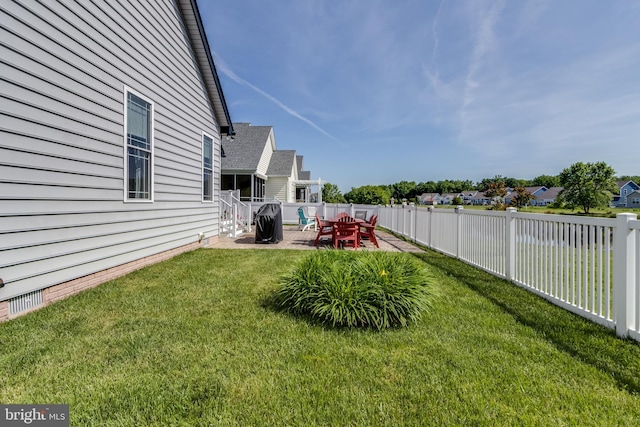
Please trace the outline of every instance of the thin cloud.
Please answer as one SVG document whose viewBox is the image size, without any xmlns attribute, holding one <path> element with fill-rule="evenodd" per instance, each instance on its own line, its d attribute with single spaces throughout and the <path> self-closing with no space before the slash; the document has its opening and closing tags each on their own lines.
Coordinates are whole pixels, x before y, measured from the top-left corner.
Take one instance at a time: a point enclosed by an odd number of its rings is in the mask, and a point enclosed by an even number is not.
<svg viewBox="0 0 640 427">
<path fill-rule="evenodd" d="M 234 81 L 251 89 L 265 97 L 275 104 L 287 113 L 296 118 L 302 121 L 329 138 L 341 144 L 341 141 L 331 135 L 311 120 L 305 117 L 282 102 L 273 96 L 239 76 L 229 68 L 223 59 L 214 53 L 219 70 Z"/>
<path fill-rule="evenodd" d="M 431 59 L 432 66 L 435 62 L 438 51 L 439 43 L 439 38 L 437 28 L 438 21 L 444 1 L 445 0 L 441 0 L 437 11 L 432 24 L 432 33 L 434 41 Z"/>
<path fill-rule="evenodd" d="M 501 0 L 494 3 L 484 19 L 483 19 L 477 34 L 477 42 L 474 47 L 466 79 L 463 100 L 463 104 L 460 113 L 464 122 L 467 107 L 473 103 L 475 99 L 474 92 L 480 85 L 476 78 L 476 74 L 480 68 L 486 56 L 495 49 L 494 27 L 499 20 L 501 11 L 504 7 L 504 0 Z"/>
</svg>

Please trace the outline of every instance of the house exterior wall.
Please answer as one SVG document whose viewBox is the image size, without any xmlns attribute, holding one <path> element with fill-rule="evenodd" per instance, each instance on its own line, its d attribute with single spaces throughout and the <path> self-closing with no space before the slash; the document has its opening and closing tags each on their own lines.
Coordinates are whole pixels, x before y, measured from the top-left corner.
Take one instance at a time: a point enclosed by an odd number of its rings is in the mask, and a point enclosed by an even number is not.
<svg viewBox="0 0 640 427">
<path fill-rule="evenodd" d="M 275 145 L 274 138 L 274 134 L 272 129 L 269 135 L 269 141 L 265 145 L 264 149 L 258 164 L 256 172 L 263 176 L 267 176 L 267 172 L 271 158 L 273 154 Z"/>
<path fill-rule="evenodd" d="M 629 207 L 629 204 L 627 200 L 628 196 L 632 193 L 640 188 L 640 187 L 631 180 L 623 185 L 620 189 L 619 198 L 616 203 L 615 201 L 613 206 L 620 207 Z"/>
<path fill-rule="evenodd" d="M 68 1 L 64 6 L 48 2 L 0 3 L 1 28 L 0 71 L 0 202 L 0 277 L 6 285 L 0 289 L 0 301 L 164 253 L 200 242 L 199 232 L 207 238 L 218 235 L 218 210 L 220 159 L 220 136 L 210 99 L 205 89 L 179 8 L 175 1 L 163 0 L 153 3 L 132 1 L 123 3 Z M 154 103 L 153 202 L 126 202 L 124 177 L 125 145 L 124 127 L 125 87 Z M 202 202 L 202 132 L 213 138 L 214 201 Z"/>
<path fill-rule="evenodd" d="M 270 177 L 266 182 L 266 200 L 273 200 L 274 198 L 284 202 L 291 202 L 292 198 L 291 191 L 287 188 L 292 186 L 288 185 L 288 177 Z M 293 198 L 295 195 L 295 189 L 294 191 Z"/>
<path fill-rule="evenodd" d="M 637 190 L 632 192 L 627 195 L 626 203 L 625 207 L 630 208 L 640 208 L 640 191 L 638 190 Z"/>
</svg>

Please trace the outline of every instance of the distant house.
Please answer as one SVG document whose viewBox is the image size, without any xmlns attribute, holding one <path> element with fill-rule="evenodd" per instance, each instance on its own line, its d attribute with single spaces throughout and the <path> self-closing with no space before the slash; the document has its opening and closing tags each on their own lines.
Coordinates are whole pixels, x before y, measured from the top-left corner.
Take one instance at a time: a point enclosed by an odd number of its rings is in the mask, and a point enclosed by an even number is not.
<svg viewBox="0 0 640 427">
<path fill-rule="evenodd" d="M 489 205 L 493 202 L 492 201 L 490 197 L 486 196 L 484 192 L 475 192 L 475 194 L 469 199 L 469 203 L 467 204 L 476 205 Z"/>
<path fill-rule="evenodd" d="M 222 191 L 231 190 L 238 190 L 241 201 L 258 202 L 276 200 L 284 202 L 295 202 L 300 195 L 306 202 L 311 196 L 311 185 L 318 185 L 319 181 L 311 181 L 311 171 L 301 171 L 304 156 L 297 156 L 295 150 L 277 150 L 273 126 L 256 126 L 249 123 L 233 123 L 235 134 L 224 138 L 222 144 L 224 155 L 221 162 L 221 187 Z"/>
<path fill-rule="evenodd" d="M 267 173 L 268 179 L 266 189 L 266 195 L 268 200 L 278 200 L 286 202 L 295 202 L 295 183 L 298 179 L 298 174 L 296 160 L 296 155 L 294 150 L 278 150 L 273 152 Z"/>
<path fill-rule="evenodd" d="M 224 152 L 224 156 L 221 161 L 221 190 L 239 190 L 241 201 L 264 201 L 266 196 L 266 189 L 267 173 L 273 154 L 276 150 L 276 145 L 273 126 L 254 126 L 249 123 L 233 123 L 235 135 L 225 137 L 222 142 L 222 148 Z"/>
<path fill-rule="evenodd" d="M 627 197 L 627 208 L 640 208 L 640 189 L 628 194 Z"/>
<path fill-rule="evenodd" d="M 532 186 L 530 187 L 524 187 L 525 191 L 532 195 L 533 197 L 529 204 L 532 205 L 536 205 L 536 201 L 543 193 L 547 191 L 547 187 L 543 186 Z M 516 194 L 513 189 L 509 189 L 509 193 L 505 198 L 505 204 L 511 204 L 512 199 Z"/>
<path fill-rule="evenodd" d="M 473 204 L 472 201 L 473 197 L 474 197 L 478 194 L 478 190 L 466 190 L 461 192 L 460 196 L 462 197 L 463 203 L 467 205 L 469 204 Z"/>
<path fill-rule="evenodd" d="M 304 160 L 302 155 L 296 155 L 296 163 L 298 174 L 298 179 L 295 184 L 295 198 L 297 202 L 303 202 L 307 203 L 312 202 L 317 202 L 318 197 L 318 193 L 312 193 L 312 189 L 311 172 L 307 170 L 304 170 Z"/>
<path fill-rule="evenodd" d="M 440 204 L 450 205 L 454 202 L 452 201 L 458 197 L 460 197 L 462 200 L 462 196 L 458 193 L 445 193 L 440 195 Z"/>
<path fill-rule="evenodd" d="M 234 133 L 232 123 L 195 0 L 159 0 L 152 2 L 69 1 L 65 2 L 0 2 L 2 18 L 1 77 L 0 147 L 0 321 L 57 300 L 162 259 L 215 242 L 219 234 L 220 143 L 225 135 Z"/>
<path fill-rule="evenodd" d="M 423 193 L 420 197 L 420 203 L 424 205 L 432 205 L 434 206 L 440 203 L 440 194 L 438 193 Z"/>
<path fill-rule="evenodd" d="M 630 207 L 626 200 L 628 196 L 635 191 L 640 190 L 640 186 L 633 181 L 630 180 L 626 181 L 617 181 L 618 193 L 617 195 L 614 195 L 612 203 L 614 207 Z"/>
<path fill-rule="evenodd" d="M 559 194 L 564 188 L 562 187 L 550 187 L 545 191 L 540 194 L 530 203 L 534 206 L 546 206 L 554 203 Z"/>
<path fill-rule="evenodd" d="M 629 208 L 640 208 L 640 190 L 636 190 L 627 195 L 627 203 L 626 207 Z"/>
</svg>

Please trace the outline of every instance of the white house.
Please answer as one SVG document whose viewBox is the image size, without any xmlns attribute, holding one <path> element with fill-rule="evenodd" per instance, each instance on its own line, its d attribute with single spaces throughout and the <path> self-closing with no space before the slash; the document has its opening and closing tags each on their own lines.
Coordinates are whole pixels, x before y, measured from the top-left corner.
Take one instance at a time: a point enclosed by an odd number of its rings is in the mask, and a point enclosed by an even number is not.
<svg viewBox="0 0 640 427">
<path fill-rule="evenodd" d="M 273 126 L 256 126 L 249 123 L 233 123 L 234 135 L 223 138 L 222 144 L 224 155 L 222 159 L 222 190 L 238 190 L 241 201 L 256 202 L 278 200 L 285 202 L 294 202 L 299 199 L 307 202 L 310 198 L 310 189 L 312 185 L 320 185 L 320 181 L 312 181 L 310 178 L 311 172 L 302 170 L 303 156 L 296 155 L 295 150 L 277 150 Z"/>
<path fill-rule="evenodd" d="M 220 138 L 234 130 L 195 0 L 161 0 L 150 2 L 75 1 L 64 2 L 1 1 L 0 55 L 2 59 L 0 103 L 0 320 L 6 319 L 149 264 L 216 241 L 219 232 Z"/>
</svg>

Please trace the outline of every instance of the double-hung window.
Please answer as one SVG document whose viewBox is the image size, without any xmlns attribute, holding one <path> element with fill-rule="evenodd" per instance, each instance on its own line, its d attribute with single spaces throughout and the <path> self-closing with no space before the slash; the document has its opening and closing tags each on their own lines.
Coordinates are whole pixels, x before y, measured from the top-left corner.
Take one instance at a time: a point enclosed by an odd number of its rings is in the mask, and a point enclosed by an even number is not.
<svg viewBox="0 0 640 427">
<path fill-rule="evenodd" d="M 126 164 L 125 168 L 126 176 L 126 200 L 152 200 L 153 154 L 153 104 L 126 89 L 126 127 L 125 131 L 126 143 Z"/>
<path fill-rule="evenodd" d="M 213 139 L 208 135 L 203 133 L 202 144 L 203 159 L 202 166 L 202 201 L 213 201 Z"/>
</svg>

